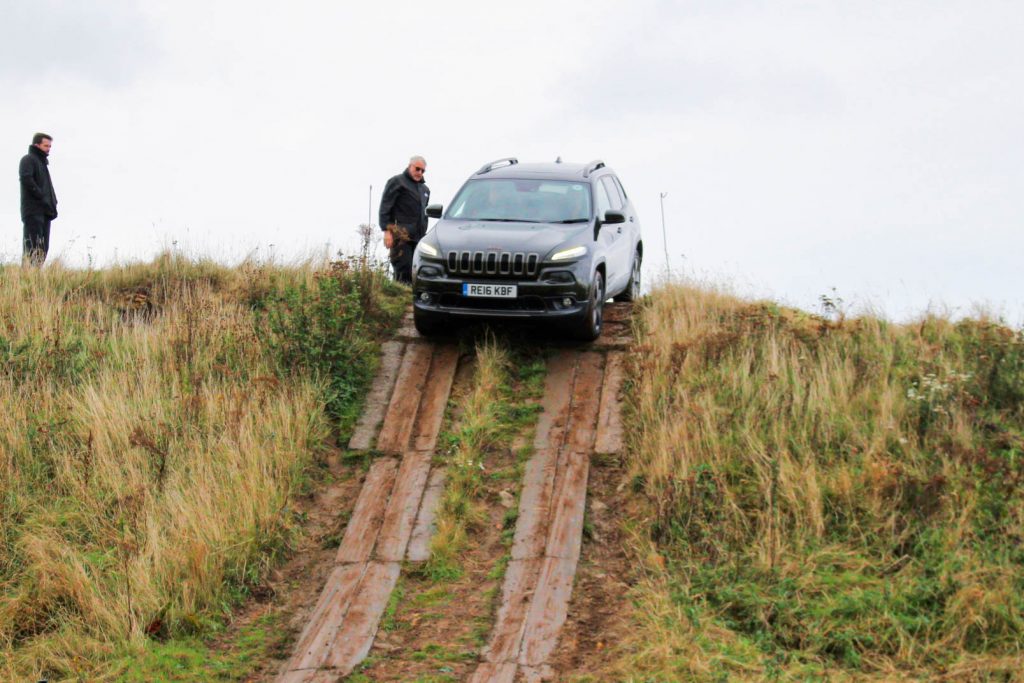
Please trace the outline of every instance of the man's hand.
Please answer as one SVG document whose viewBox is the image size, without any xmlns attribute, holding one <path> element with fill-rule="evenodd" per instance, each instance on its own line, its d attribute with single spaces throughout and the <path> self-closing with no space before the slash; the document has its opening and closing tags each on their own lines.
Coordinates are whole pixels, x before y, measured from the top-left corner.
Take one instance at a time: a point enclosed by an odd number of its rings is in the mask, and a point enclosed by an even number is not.
<svg viewBox="0 0 1024 683">
<path fill-rule="evenodd" d="M 384 240 L 384 245 L 387 249 L 391 249 L 393 245 L 394 239 L 392 231 L 388 229 L 384 231 L 383 242 Z"/>
</svg>

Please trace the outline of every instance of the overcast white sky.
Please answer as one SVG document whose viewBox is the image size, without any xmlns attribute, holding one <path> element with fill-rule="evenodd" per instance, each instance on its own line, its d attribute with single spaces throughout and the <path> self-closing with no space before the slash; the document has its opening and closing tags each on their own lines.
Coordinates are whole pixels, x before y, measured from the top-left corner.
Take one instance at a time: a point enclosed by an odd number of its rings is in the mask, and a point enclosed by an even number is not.
<svg viewBox="0 0 1024 683">
<path fill-rule="evenodd" d="M 8 181 L 0 184 L 0 261 L 20 259 L 21 228 L 15 167 L 37 129 L 55 136 L 50 167 L 60 203 L 50 253 L 73 265 L 147 258 L 173 242 L 229 262 L 258 249 L 285 258 L 353 244 L 354 229 L 367 218 L 368 186 L 374 185 L 374 215 L 380 187 L 416 153 L 426 156 L 433 200 L 448 203 L 465 177 L 489 159 L 516 155 L 521 161 L 603 159 L 619 173 L 644 225 L 647 281 L 665 269 L 658 193 L 664 192 L 669 258 L 673 269 L 814 310 L 822 293 L 900 319 L 940 305 L 962 314 L 981 302 L 1016 324 L 1024 320 L 1024 3 L 995 1 L 811 2 L 702 1 L 478 2 L 179 1 L 175 2 L 0 0 L 0 157 L 9 167 Z"/>
</svg>

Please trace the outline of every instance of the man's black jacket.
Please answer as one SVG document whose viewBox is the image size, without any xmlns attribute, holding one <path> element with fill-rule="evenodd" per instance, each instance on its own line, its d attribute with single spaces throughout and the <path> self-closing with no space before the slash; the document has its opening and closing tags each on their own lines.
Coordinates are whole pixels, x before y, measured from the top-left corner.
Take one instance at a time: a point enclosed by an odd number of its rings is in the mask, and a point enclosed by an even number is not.
<svg viewBox="0 0 1024 683">
<path fill-rule="evenodd" d="M 423 181 L 414 181 L 407 170 L 389 179 L 383 191 L 379 213 L 379 225 L 382 231 L 392 224 L 397 224 L 408 232 L 410 242 L 418 242 L 427 231 L 427 217 L 424 210 L 429 202 L 430 190 Z"/>
<path fill-rule="evenodd" d="M 57 201 L 48 169 L 48 162 L 47 155 L 33 144 L 29 149 L 29 153 L 22 158 L 19 165 L 19 176 L 21 188 L 21 213 L 23 218 L 29 216 L 43 216 L 51 220 L 57 217 Z"/>
</svg>

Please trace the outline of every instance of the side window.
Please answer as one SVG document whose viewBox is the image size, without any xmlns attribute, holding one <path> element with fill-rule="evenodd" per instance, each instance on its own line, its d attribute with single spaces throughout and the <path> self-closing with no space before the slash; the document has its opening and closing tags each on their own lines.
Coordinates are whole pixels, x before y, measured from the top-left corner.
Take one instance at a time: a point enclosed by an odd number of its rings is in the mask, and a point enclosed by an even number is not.
<svg viewBox="0 0 1024 683">
<path fill-rule="evenodd" d="M 596 200 L 597 214 L 599 218 L 603 219 L 605 212 L 612 207 L 603 182 L 599 182 L 594 185 Z"/>
<path fill-rule="evenodd" d="M 617 188 L 623 199 L 623 204 L 624 206 L 628 197 L 620 181 L 617 176 L 613 176 L 614 182 Z"/>
<path fill-rule="evenodd" d="M 622 210 L 624 203 L 611 176 L 605 176 L 601 179 L 601 183 L 604 187 L 610 200 L 611 208 L 615 210 Z"/>
<path fill-rule="evenodd" d="M 619 179 L 617 175 L 613 177 L 615 181 L 615 187 L 618 187 L 618 194 L 623 195 L 623 203 L 625 206 L 627 198 L 628 200 L 630 196 L 626 194 L 626 189 L 623 185 L 623 181 Z"/>
</svg>

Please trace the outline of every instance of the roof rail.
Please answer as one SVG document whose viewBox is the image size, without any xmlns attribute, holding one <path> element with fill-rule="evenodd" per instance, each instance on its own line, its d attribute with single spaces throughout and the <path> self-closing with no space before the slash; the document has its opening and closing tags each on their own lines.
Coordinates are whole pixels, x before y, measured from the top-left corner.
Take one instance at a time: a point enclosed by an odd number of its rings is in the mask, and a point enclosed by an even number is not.
<svg viewBox="0 0 1024 683">
<path fill-rule="evenodd" d="M 593 160 L 585 165 L 583 175 L 584 178 L 588 178 L 591 173 L 597 170 L 605 167 L 605 163 L 601 160 Z"/>
<path fill-rule="evenodd" d="M 517 164 L 518 160 L 515 158 L 510 157 L 497 160 L 486 164 L 478 170 L 476 174 L 479 175 L 485 174 L 500 166 L 509 166 Z"/>
</svg>

